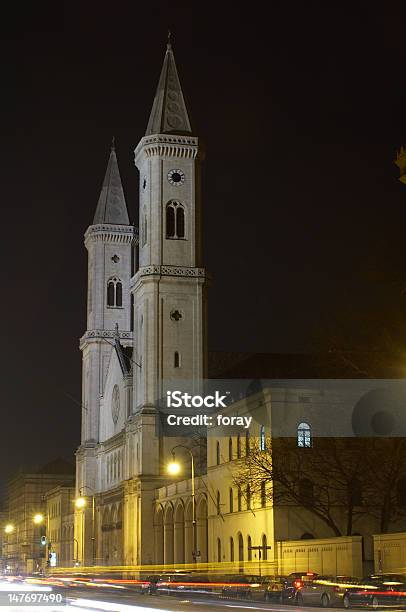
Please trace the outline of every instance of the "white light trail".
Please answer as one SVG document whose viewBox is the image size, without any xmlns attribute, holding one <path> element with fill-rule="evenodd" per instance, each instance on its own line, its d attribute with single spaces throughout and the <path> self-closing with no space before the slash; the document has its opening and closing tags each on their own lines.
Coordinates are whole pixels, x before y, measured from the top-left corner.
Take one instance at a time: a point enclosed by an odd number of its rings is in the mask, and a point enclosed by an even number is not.
<svg viewBox="0 0 406 612">
<path fill-rule="evenodd" d="M 100 610 L 108 612 L 172 612 L 167 609 L 160 609 L 153 607 L 148 607 L 136 605 L 132 605 L 85 599 L 80 598 L 70 602 L 70 606 L 89 611 Z"/>
</svg>

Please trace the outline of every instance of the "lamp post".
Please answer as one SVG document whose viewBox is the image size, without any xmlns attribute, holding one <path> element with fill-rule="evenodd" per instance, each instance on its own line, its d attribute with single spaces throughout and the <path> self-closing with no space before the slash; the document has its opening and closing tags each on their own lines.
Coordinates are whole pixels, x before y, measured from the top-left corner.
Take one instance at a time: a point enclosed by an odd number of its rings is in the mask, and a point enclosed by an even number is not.
<svg viewBox="0 0 406 612">
<path fill-rule="evenodd" d="M 74 542 L 74 545 L 76 542 L 76 557 L 74 552 L 74 564 L 76 567 L 79 563 L 78 558 L 78 552 L 79 544 L 77 539 L 75 538 L 73 538 Z"/>
<path fill-rule="evenodd" d="M 195 563 L 197 560 L 197 533 L 196 514 L 195 491 L 195 473 L 194 456 L 190 448 L 186 446 L 182 445 L 177 445 L 172 448 L 172 461 L 168 464 L 167 469 L 168 473 L 174 476 L 178 475 L 181 471 L 180 463 L 176 461 L 175 453 L 175 449 L 179 448 L 183 448 L 189 453 L 191 460 L 191 464 L 192 504 L 192 535 L 193 545 L 192 556 Z"/>
<path fill-rule="evenodd" d="M 37 569 L 43 566 L 41 560 L 44 558 L 41 549 L 43 536 L 46 536 L 46 531 L 44 523 L 45 519 L 44 515 L 40 512 L 38 512 L 32 518 L 33 525 L 39 528 L 39 533 L 38 531 L 36 537 L 35 529 L 34 527 L 34 541 L 39 535 L 39 551 L 37 561 L 36 560 L 37 565 Z M 34 552 L 36 549 L 36 545 L 34 544 Z M 33 551 L 33 555 L 35 554 Z"/>
<path fill-rule="evenodd" d="M 84 511 L 87 504 L 86 498 L 82 496 L 85 489 L 89 489 L 92 493 L 92 538 L 91 536 L 92 544 L 92 564 L 95 565 L 95 494 L 94 496 L 95 491 L 89 486 L 86 485 L 79 488 L 79 497 L 75 500 L 75 504 L 76 508 L 82 510 L 82 562 L 84 565 L 84 550 L 85 552 L 84 543 Z"/>
</svg>

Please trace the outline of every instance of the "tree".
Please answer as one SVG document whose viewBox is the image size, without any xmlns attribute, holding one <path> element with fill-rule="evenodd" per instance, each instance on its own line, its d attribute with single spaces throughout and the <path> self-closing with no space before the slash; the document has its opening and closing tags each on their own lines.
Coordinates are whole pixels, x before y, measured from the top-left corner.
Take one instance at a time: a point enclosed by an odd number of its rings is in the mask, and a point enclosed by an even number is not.
<svg viewBox="0 0 406 612">
<path fill-rule="evenodd" d="M 386 533 L 392 524 L 406 519 L 406 438 L 383 438 L 373 439 L 373 449 L 365 455 L 366 471 L 367 477 L 364 489 L 364 502 L 370 514 L 379 520 L 380 533 Z"/>
<path fill-rule="evenodd" d="M 264 481 L 268 484 L 265 497 L 274 505 L 301 506 L 316 516 L 329 527 L 335 536 L 349 535 L 353 533 L 354 520 L 361 515 L 369 514 L 379 519 L 382 533 L 387 530 L 390 522 L 406 516 L 406 441 L 391 444 L 386 440 L 351 438 L 318 438 L 313 441 L 313 446 L 309 448 L 298 447 L 296 438 L 267 439 L 265 450 L 261 450 L 258 441 L 252 440 L 249 454 L 240 460 L 234 480 L 237 486 L 244 491 L 248 484 L 253 495 L 264 496 Z M 399 506 L 399 485 L 404 481 L 404 506 Z"/>
</svg>

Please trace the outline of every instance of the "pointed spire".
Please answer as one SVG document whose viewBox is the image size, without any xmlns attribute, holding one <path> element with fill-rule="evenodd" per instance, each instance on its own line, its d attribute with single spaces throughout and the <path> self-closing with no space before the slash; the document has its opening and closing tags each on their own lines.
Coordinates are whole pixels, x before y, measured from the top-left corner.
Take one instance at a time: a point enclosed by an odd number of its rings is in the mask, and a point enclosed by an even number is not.
<svg viewBox="0 0 406 612">
<path fill-rule="evenodd" d="M 182 91 L 178 75 L 171 42 L 171 32 L 168 30 L 167 48 L 155 97 L 146 132 L 146 135 L 162 133 L 192 133 L 191 124 Z"/>
<path fill-rule="evenodd" d="M 116 154 L 115 149 L 115 140 L 113 136 L 111 150 L 108 164 L 101 191 L 95 215 L 93 220 L 93 224 L 107 224 L 130 225 L 129 220 L 124 193 L 121 181 Z"/>
</svg>

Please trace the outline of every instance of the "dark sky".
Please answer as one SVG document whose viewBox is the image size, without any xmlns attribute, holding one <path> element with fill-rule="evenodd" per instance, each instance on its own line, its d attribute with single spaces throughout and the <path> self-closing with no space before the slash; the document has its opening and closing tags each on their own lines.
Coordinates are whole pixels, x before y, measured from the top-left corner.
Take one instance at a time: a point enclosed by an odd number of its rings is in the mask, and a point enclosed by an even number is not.
<svg viewBox="0 0 406 612">
<path fill-rule="evenodd" d="M 3 325 L 2 390 L 3 439 L 0 458 L 0 479 L 23 464 L 35 465 L 59 455 L 71 456 L 79 442 L 81 358 L 77 342 L 85 329 L 87 260 L 82 235 L 92 220 L 108 158 L 111 138 L 115 134 L 120 168 L 131 219 L 137 220 L 138 175 L 133 163 L 133 150 L 145 131 L 164 54 L 167 28 L 173 29 L 173 45 L 181 80 L 199 134 L 208 149 L 204 172 L 204 237 L 206 266 L 214 277 L 209 300 L 210 348 L 221 350 L 304 352 L 316 348 L 321 329 L 346 311 L 383 313 L 388 304 L 404 308 L 398 281 L 406 278 L 406 187 L 399 182 L 394 159 L 396 150 L 406 141 L 406 48 L 404 36 L 406 15 L 405 2 L 281 2 L 260 3 L 210 2 L 104 2 L 35 4 L 28 14 L 23 4 L 18 13 L 2 19 L 2 109 L 1 186 L 3 287 L 1 305 Z"/>
</svg>

